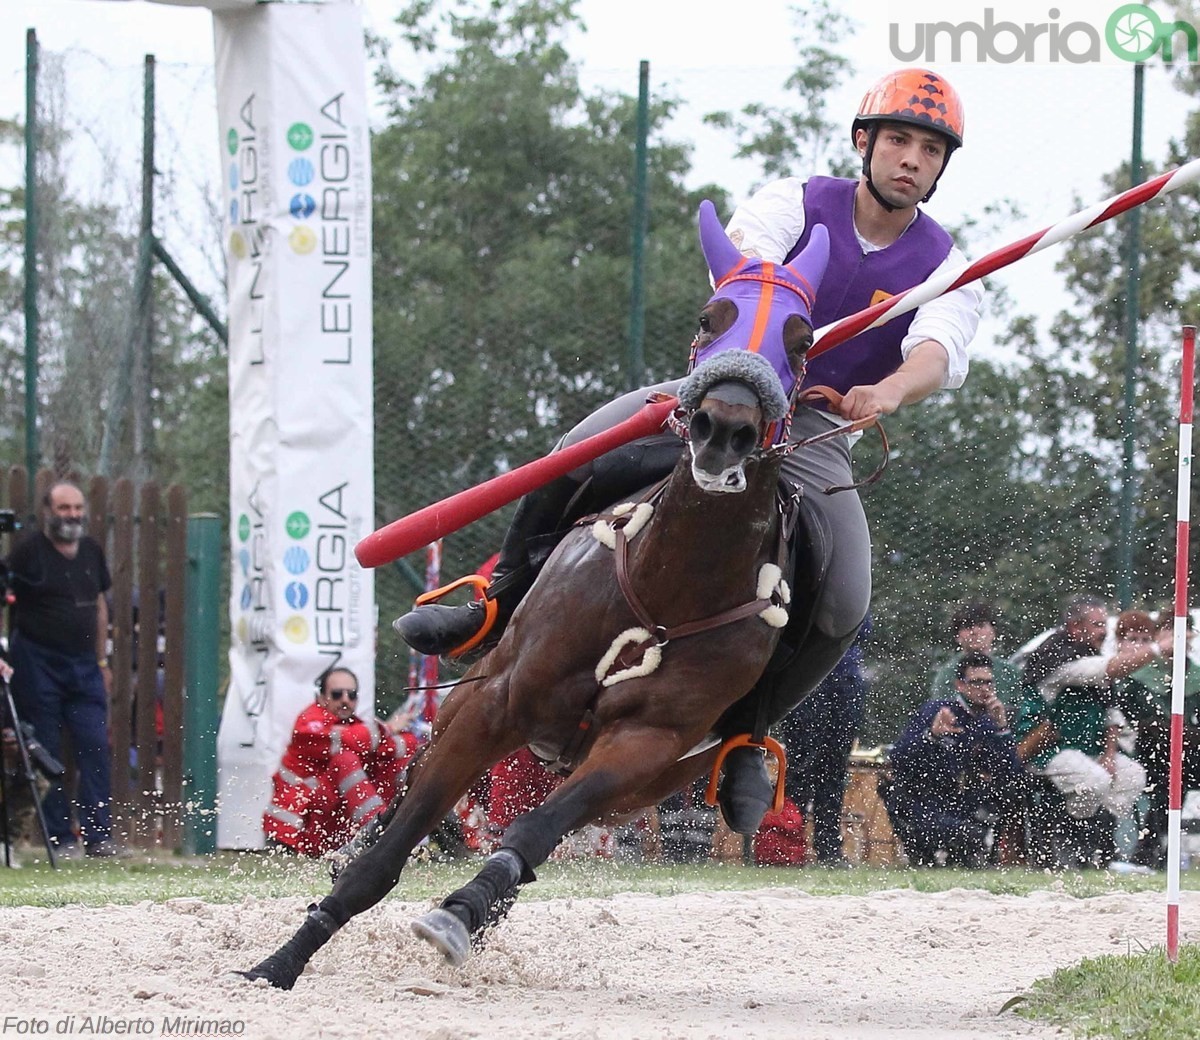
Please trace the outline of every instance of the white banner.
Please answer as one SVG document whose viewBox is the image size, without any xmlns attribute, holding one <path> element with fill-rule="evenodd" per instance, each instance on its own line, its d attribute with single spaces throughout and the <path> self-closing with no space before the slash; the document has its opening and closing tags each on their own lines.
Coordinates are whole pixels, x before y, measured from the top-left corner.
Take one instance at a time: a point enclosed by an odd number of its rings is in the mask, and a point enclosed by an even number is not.
<svg viewBox="0 0 1200 1040">
<path fill-rule="evenodd" d="M 352 548 L 373 526 L 373 456 L 370 163 L 361 11 L 354 5 L 268 4 L 214 15 L 229 307 L 231 463 L 231 678 L 218 737 L 219 806 L 217 844 L 225 849 L 262 847 L 261 815 L 270 795 L 269 783 L 298 714 L 313 699 L 316 678 L 331 664 L 345 664 L 359 675 L 361 713 L 373 709 L 375 629 L 374 574 L 357 566 Z"/>
</svg>

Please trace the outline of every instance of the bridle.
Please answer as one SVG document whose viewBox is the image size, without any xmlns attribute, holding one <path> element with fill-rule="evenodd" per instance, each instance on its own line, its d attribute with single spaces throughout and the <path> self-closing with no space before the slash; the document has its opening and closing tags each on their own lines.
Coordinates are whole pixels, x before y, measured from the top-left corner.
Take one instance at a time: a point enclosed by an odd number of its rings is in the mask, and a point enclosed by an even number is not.
<svg viewBox="0 0 1200 1040">
<path fill-rule="evenodd" d="M 788 407 L 783 419 L 773 421 L 760 421 L 758 447 L 750 457 L 756 459 L 787 455 L 798 449 L 840 436 L 849 436 L 876 426 L 879 430 L 883 446 L 883 462 L 867 479 L 851 485 L 825 488 L 827 494 L 866 486 L 879 480 L 886 466 L 889 450 L 886 434 L 877 416 L 856 420 L 797 442 L 790 440 L 791 424 L 797 405 L 810 401 L 824 401 L 836 410 L 840 405 L 843 396 L 829 386 L 814 386 L 801 390 L 806 370 L 805 358 L 801 359 L 798 373 L 789 358 L 788 363 L 793 375 L 793 383 L 787 395 Z M 745 347 L 727 347 L 761 354 L 769 324 L 776 288 L 785 289 L 799 297 L 807 312 L 811 315 L 815 293 L 804 276 L 789 268 L 790 278 L 781 275 L 776 264 L 764 261 L 756 270 L 745 271 L 746 258 L 716 283 L 714 295 L 709 302 L 713 302 L 722 289 L 735 282 L 753 282 L 763 287 L 756 302 Z M 678 410 L 667 419 L 667 426 L 687 443 L 691 415 Z M 696 368 L 699 352 L 699 332 L 691 344 L 688 372 Z"/>
</svg>

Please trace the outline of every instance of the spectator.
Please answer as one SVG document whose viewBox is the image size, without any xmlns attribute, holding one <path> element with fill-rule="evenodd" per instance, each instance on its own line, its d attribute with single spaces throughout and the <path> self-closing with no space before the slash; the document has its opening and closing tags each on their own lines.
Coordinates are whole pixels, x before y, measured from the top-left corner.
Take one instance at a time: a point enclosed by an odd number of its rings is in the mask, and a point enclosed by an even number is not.
<svg viewBox="0 0 1200 1040">
<path fill-rule="evenodd" d="M 316 701 L 298 715 L 290 742 L 273 777 L 273 796 L 262 823 L 269 842 L 311 857 L 340 848 L 392 801 L 405 768 L 417 747 L 418 739 L 406 730 L 407 718 L 360 720 L 355 713 L 359 694 L 357 676 L 347 668 L 333 667 L 319 677 Z"/>
<path fill-rule="evenodd" d="M 1064 614 L 1062 626 L 1032 652 L 1025 663 L 1024 682 L 1038 694 L 1026 698 L 1016 729 L 1031 766 L 1048 778 L 1064 798 L 1067 815 L 1075 820 L 1093 820 L 1099 829 L 1088 839 L 1094 847 L 1078 850 L 1084 857 L 1113 854 L 1111 832 L 1117 818 L 1129 815 L 1147 783 L 1144 767 L 1118 751 L 1118 736 L 1124 720 L 1116 706 L 1111 680 L 1125 677 L 1162 654 L 1158 642 L 1144 639 L 1144 627 L 1136 616 L 1122 615 L 1121 633 L 1114 654 L 1101 653 L 1107 634 L 1107 614 L 1104 602 L 1085 595 L 1072 600 Z M 1111 815 L 1098 818 L 1102 809 Z"/>
<path fill-rule="evenodd" d="M 1001 657 L 996 657 L 994 648 L 996 635 L 997 613 L 990 603 L 976 601 L 960 604 L 955 611 L 951 623 L 951 633 L 956 649 L 953 655 L 934 671 L 930 688 L 931 698 L 950 698 L 954 696 L 958 663 L 966 653 L 976 652 L 985 654 L 992 659 L 997 698 L 1012 712 L 1021 698 L 1021 675 L 1019 669 Z"/>
<path fill-rule="evenodd" d="M 498 838 L 517 817 L 541 805 L 553 790 L 562 783 L 562 777 L 553 773 L 526 747 L 511 755 L 491 768 L 488 798 L 488 819 L 493 835 Z"/>
<path fill-rule="evenodd" d="M 753 837 L 752 848 L 755 865 L 760 866 L 804 866 L 807 858 L 807 846 L 804 815 L 791 798 L 785 797 L 783 805 L 778 813 L 768 811 L 760 828 Z M 768 763 L 768 774 L 773 784 L 776 779 L 778 767 L 773 757 Z M 838 860 L 842 863 L 840 855 L 840 830 L 839 826 L 839 851 Z"/>
<path fill-rule="evenodd" d="M 704 799 L 706 782 L 705 778 L 700 778 L 667 798 L 657 806 L 657 815 L 661 857 L 667 863 L 689 863 L 704 862 L 711 857 L 732 862 L 742 862 L 744 845 L 742 836 L 733 834 L 724 827 L 716 811 L 707 806 Z"/>
<path fill-rule="evenodd" d="M 1005 708 L 996 695 L 992 659 L 981 651 L 964 654 L 957 667 L 954 697 L 929 699 L 919 708 L 892 750 L 893 780 L 880 789 L 893 828 L 913 865 L 954 864 L 977 868 L 986 862 L 991 825 L 1012 808 L 1023 769 L 1017 756 Z"/>
<path fill-rule="evenodd" d="M 1165 865 L 1170 751 L 1170 728 L 1172 697 L 1172 658 L 1164 655 L 1141 667 L 1128 678 L 1117 682 L 1117 704 L 1136 731 L 1135 756 L 1148 773 L 1149 808 L 1143 821 L 1138 844 L 1132 858 L 1135 863 L 1157 869 Z M 1183 713 L 1184 743 L 1182 782 L 1184 790 L 1200 787 L 1200 671 L 1190 659 L 1185 660 Z M 1174 638 L 1173 607 L 1159 611 L 1154 637 L 1161 647 Z M 1194 623 L 1188 614 L 1187 635 L 1189 645 L 1194 635 Z"/>
<path fill-rule="evenodd" d="M 85 533 L 87 519 L 85 498 L 80 488 L 68 481 L 56 481 L 42 499 L 43 527 L 18 543 L 8 559 L 15 602 L 10 617 L 14 696 L 21 717 L 32 725 L 39 741 L 54 758 L 61 760 L 63 729 L 69 732 L 78 775 L 78 837 L 71 823 L 71 806 L 61 781 L 53 784 L 42 801 L 51 840 L 63 858 L 115 856 L 124 851 L 112 841 L 110 741 L 108 727 L 108 692 L 113 681 L 106 656 L 108 611 L 105 594 L 112 584 L 101 545 Z"/>
<path fill-rule="evenodd" d="M 848 866 L 842 854 L 842 827 L 843 805 L 848 779 L 848 757 L 854 740 L 862 725 L 868 686 L 862 671 L 863 645 L 872 630 L 869 614 L 855 640 L 829 676 L 795 709 L 779 725 L 779 738 L 785 747 L 788 759 L 785 781 L 787 796 L 802 812 L 809 812 L 813 825 L 813 846 L 818 864 L 833 867 Z"/>
</svg>

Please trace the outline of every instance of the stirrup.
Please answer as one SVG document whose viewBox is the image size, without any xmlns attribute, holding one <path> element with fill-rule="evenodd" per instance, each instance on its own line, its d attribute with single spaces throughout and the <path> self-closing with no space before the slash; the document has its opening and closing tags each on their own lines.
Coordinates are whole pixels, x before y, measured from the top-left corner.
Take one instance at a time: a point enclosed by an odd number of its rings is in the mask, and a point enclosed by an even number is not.
<svg viewBox="0 0 1200 1040">
<path fill-rule="evenodd" d="M 771 813 L 779 813 L 783 809 L 785 797 L 784 783 L 786 772 L 786 752 L 780 743 L 767 735 L 761 742 L 754 740 L 751 734 L 744 733 L 726 739 L 722 743 L 711 771 L 709 782 L 705 794 L 705 804 L 710 807 L 716 807 L 718 803 L 718 790 L 720 773 L 725 760 L 730 751 L 743 746 L 754 747 L 766 751 L 774 757 L 778 764 L 778 770 Z"/>
<path fill-rule="evenodd" d="M 419 594 L 414 602 L 417 607 L 437 602 L 452 592 L 466 585 L 474 586 L 479 594 L 479 601 L 484 605 L 485 615 L 483 624 L 479 630 L 465 642 L 449 651 L 444 656 L 451 658 L 458 658 L 475 648 L 488 634 L 496 622 L 499 608 L 497 602 L 485 595 L 491 583 L 488 579 L 478 574 L 471 574 L 460 578 L 442 587 Z"/>
</svg>

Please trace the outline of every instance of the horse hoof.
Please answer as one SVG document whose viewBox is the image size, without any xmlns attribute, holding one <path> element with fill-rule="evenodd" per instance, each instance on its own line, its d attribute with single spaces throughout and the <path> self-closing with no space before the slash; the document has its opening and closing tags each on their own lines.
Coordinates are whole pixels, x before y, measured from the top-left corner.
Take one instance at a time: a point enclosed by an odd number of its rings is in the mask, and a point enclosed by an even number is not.
<svg viewBox="0 0 1200 1040">
<path fill-rule="evenodd" d="M 461 966 L 466 960 L 470 952 L 470 935 L 464 923 L 452 913 L 442 908 L 438 908 L 413 921 L 411 926 L 414 934 L 432 945 L 441 952 L 449 963 L 454 966 Z"/>
<path fill-rule="evenodd" d="M 272 956 L 261 962 L 253 968 L 247 971 L 233 970 L 229 974 L 253 982 L 265 979 L 272 988 L 290 990 L 294 987 L 300 972 L 291 970 L 285 965 L 280 963 L 278 956 Z"/>
</svg>

